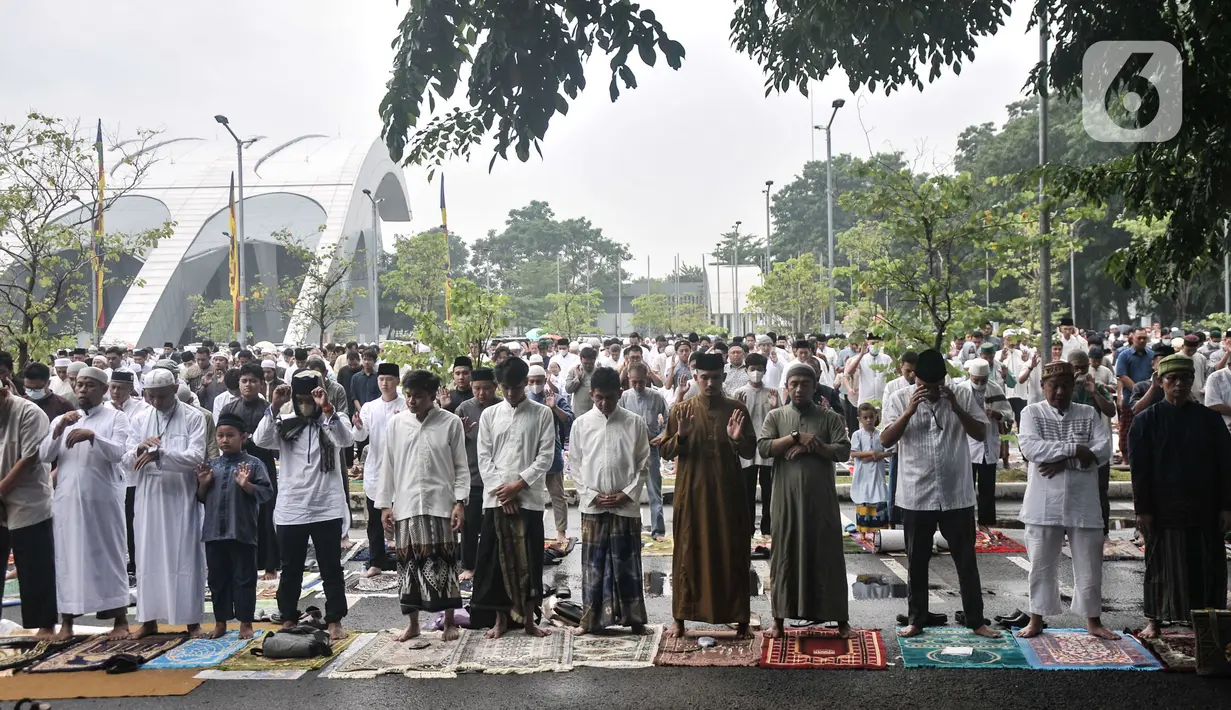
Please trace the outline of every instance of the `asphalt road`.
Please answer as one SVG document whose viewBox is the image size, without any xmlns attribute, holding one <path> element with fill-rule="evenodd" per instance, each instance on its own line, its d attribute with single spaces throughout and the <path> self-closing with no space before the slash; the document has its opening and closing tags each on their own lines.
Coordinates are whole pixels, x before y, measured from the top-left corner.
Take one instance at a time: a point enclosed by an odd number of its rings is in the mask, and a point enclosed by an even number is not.
<svg viewBox="0 0 1231 710">
<path fill-rule="evenodd" d="M 850 707 L 919 708 L 1045 708 L 1078 705 L 1100 708 L 1204 708 L 1231 707 L 1231 681 L 1168 673 L 1109 671 L 1065 672 L 991 670 L 903 669 L 894 635 L 896 614 L 905 612 L 905 591 L 893 568 L 905 559 L 850 553 L 845 558 L 849 581 L 864 581 L 885 598 L 850 600 L 851 623 L 857 627 L 881 629 L 891 665 L 887 671 L 786 671 L 751 668 L 654 668 L 639 670 L 577 669 L 568 673 L 503 676 L 465 675 L 453 680 L 410 680 L 397 676 L 345 681 L 319 680 L 314 672 L 297 681 L 208 681 L 184 698 L 131 698 L 53 702 L 54 708 L 236 708 L 387 707 L 575 708 L 587 702 L 615 708 L 725 708 L 814 707 L 838 701 Z M 988 618 L 1024 606 L 1027 594 L 1026 555 L 983 554 L 978 557 Z M 1140 627 L 1143 566 L 1139 560 L 1104 563 L 1104 622 L 1115 630 Z M 670 557 L 645 557 L 643 563 L 648 610 L 653 624 L 670 620 Z M 394 599 L 367 597 L 354 604 L 346 621 L 348 628 L 373 630 L 403 625 Z M 940 600 L 932 608 L 952 615 L 960 606 L 956 576 L 948 556 L 936 556 L 931 563 L 931 587 Z M 560 566 L 546 569 L 545 581 L 580 595 L 580 555 L 575 551 Z M 769 597 L 763 592 L 752 599 L 752 610 L 770 623 Z M 1048 619 L 1053 628 L 1084 625 L 1084 620 L 1070 616 Z M 570 534 L 580 535 L 577 508 L 570 508 Z M 1020 504 L 1002 503 L 1000 518 L 1012 518 Z M 753 561 L 761 580 L 768 577 L 768 561 Z M 1124 509 L 1128 501 L 1113 501 L 1113 508 Z M 1071 571 L 1066 569 L 1064 583 L 1072 584 Z M 1009 535 L 1021 539 L 1021 530 L 1008 530 Z M 13 619 L 16 609 L 5 609 L 5 616 Z M 853 506 L 843 510 L 853 519 Z"/>
</svg>

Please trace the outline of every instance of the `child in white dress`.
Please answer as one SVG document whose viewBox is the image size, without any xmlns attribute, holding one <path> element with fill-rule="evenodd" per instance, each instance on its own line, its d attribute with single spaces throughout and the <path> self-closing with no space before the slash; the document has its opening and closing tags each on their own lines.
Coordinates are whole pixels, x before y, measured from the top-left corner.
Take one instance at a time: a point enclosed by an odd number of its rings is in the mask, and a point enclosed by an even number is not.
<svg viewBox="0 0 1231 710">
<path fill-rule="evenodd" d="M 879 416 L 875 407 L 867 402 L 858 407 L 858 417 L 861 427 L 851 435 L 851 457 L 855 462 L 851 490 L 851 499 L 856 503 L 856 533 L 868 540 L 875 532 L 888 526 L 887 508 L 889 493 L 886 479 L 887 471 L 887 461 L 893 453 L 886 451 L 880 440 L 880 432 L 877 427 Z"/>
</svg>

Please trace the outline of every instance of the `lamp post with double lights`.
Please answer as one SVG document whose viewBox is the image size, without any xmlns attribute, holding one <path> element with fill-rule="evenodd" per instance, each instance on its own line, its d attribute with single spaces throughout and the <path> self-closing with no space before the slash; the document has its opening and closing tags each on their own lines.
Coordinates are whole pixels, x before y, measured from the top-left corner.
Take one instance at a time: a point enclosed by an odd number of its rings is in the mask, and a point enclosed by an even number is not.
<svg viewBox="0 0 1231 710">
<path fill-rule="evenodd" d="M 829 121 L 825 126 L 815 125 L 814 130 L 824 130 L 826 137 L 826 187 L 827 209 L 827 240 L 828 244 L 827 285 L 829 290 L 828 313 L 829 324 L 827 329 L 833 332 L 836 328 L 835 300 L 833 294 L 834 254 L 833 208 L 832 143 L 831 128 L 837 112 L 845 103 L 845 99 L 837 99 L 832 102 L 833 111 Z"/>
</svg>

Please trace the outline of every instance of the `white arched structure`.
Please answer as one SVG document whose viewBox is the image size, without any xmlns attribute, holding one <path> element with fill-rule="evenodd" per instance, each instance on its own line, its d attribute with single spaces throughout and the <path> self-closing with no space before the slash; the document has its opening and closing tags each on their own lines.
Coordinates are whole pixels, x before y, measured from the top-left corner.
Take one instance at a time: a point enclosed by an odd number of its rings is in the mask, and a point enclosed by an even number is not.
<svg viewBox="0 0 1231 710">
<path fill-rule="evenodd" d="M 244 193 L 247 285 L 264 291 L 275 288 L 280 278 L 273 233 L 285 230 L 322 254 L 342 243 L 342 253 L 351 257 L 359 246 L 373 243 L 372 204 L 362 192 L 367 188 L 378 201 L 380 220 L 409 221 L 411 214 L 405 177 L 380 140 L 354 145 L 317 134 L 256 142 L 245 150 Z M 222 140 L 169 142 L 159 152 L 159 159 L 140 186 L 129 194 L 146 196 L 162 202 L 175 225 L 172 234 L 151 251 L 107 326 L 103 341 L 150 345 L 179 340 L 191 316 L 185 300 L 204 291 L 225 258 L 230 174 L 236 169 L 235 144 L 225 132 Z M 308 320 L 297 313 L 284 328 L 277 314 L 266 313 L 258 301 L 248 302 L 249 330 L 259 337 L 286 342 L 303 342 L 315 337 Z M 356 307 L 357 330 L 366 339 L 376 339 L 366 296 Z M 371 291 L 366 270 L 352 280 Z"/>
</svg>

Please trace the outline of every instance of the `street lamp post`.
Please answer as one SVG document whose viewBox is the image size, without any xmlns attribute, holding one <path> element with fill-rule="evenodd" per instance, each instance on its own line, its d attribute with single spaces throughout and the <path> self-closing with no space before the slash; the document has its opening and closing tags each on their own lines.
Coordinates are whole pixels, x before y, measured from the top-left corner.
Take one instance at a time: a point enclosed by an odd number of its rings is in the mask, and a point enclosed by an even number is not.
<svg viewBox="0 0 1231 710">
<path fill-rule="evenodd" d="M 766 197 L 766 235 L 765 258 L 765 267 L 764 271 L 766 275 L 771 271 L 771 254 L 770 250 L 771 228 L 770 202 L 772 185 L 775 183 L 771 180 L 767 180 L 765 184 L 766 186 L 764 193 Z"/>
<path fill-rule="evenodd" d="M 224 127 L 236 142 L 238 166 L 238 215 L 237 235 L 240 305 L 239 303 L 240 329 L 238 337 L 241 347 L 246 345 L 247 331 L 247 309 L 245 268 L 246 234 L 244 224 L 244 188 L 243 149 L 256 142 L 257 138 L 246 140 L 240 139 L 232 129 L 226 116 L 222 115 L 215 115 L 215 120 Z"/>
<path fill-rule="evenodd" d="M 827 239 L 828 243 L 827 286 L 829 290 L 828 307 L 828 317 L 829 325 L 827 329 L 832 332 L 836 326 L 835 300 L 833 294 L 834 254 L 833 208 L 832 144 L 831 135 L 831 128 L 837 112 L 845 103 L 844 99 L 837 99 L 832 102 L 833 111 L 829 121 L 825 126 L 815 125 L 813 129 L 825 131 L 826 137 L 826 187 L 827 209 Z"/>
<path fill-rule="evenodd" d="M 733 321 L 732 334 L 737 331 L 741 330 L 740 323 L 739 292 L 738 274 L 739 258 L 739 231 L 742 221 L 735 221 L 735 236 L 733 248 L 733 286 L 732 290 L 733 310 Z"/>
<path fill-rule="evenodd" d="M 380 330 L 379 317 L 379 276 L 378 263 L 382 250 L 381 240 L 379 232 L 380 228 L 378 213 L 378 200 L 374 197 L 369 189 L 362 189 L 363 194 L 371 201 L 372 209 L 373 230 L 371 243 L 367 246 L 369 267 L 369 278 L 373 291 L 370 299 L 372 320 L 374 331 L 374 337 L 373 342 L 379 344 L 379 334 Z"/>
</svg>

